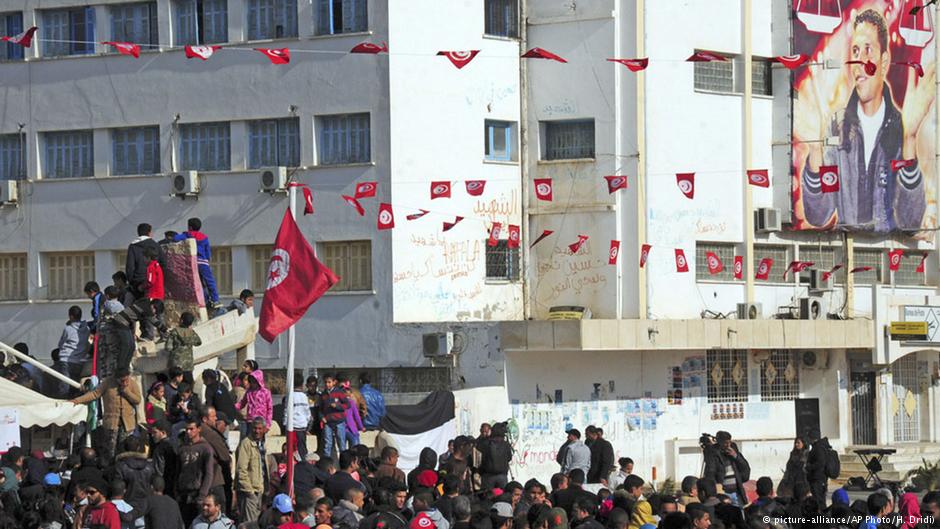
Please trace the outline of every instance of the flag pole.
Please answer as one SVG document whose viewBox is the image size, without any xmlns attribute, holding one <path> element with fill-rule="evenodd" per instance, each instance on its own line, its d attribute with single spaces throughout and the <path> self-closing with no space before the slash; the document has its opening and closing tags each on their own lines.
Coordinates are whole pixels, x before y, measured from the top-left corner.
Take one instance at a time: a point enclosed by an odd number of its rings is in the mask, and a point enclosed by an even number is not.
<svg viewBox="0 0 940 529">
<path fill-rule="evenodd" d="M 287 396 L 284 414 L 285 418 L 286 435 L 288 447 L 287 462 L 287 471 L 286 475 L 288 482 L 287 492 L 290 497 L 294 497 L 293 482 L 294 454 L 296 448 L 296 437 L 293 431 L 293 396 L 295 353 L 295 325 L 291 324 L 288 330 L 288 348 L 286 382 L 286 388 Z M 297 186 L 289 186 L 289 206 L 292 218 L 296 221 L 296 204 Z"/>
</svg>

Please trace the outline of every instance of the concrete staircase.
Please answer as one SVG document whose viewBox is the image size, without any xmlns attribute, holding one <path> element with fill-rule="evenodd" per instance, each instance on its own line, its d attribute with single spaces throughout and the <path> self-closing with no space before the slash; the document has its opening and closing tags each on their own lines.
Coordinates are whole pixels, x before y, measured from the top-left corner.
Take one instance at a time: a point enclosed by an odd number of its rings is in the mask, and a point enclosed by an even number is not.
<svg viewBox="0 0 940 529">
<path fill-rule="evenodd" d="M 922 465 L 925 458 L 930 463 L 940 460 L 940 443 L 900 443 L 892 446 L 898 451 L 894 454 L 885 456 L 881 463 L 883 469 L 878 475 L 884 481 L 904 481 L 908 472 Z M 874 446 L 848 446 L 840 456 L 841 470 L 840 477 L 833 481 L 840 485 L 845 484 L 849 478 L 857 476 L 863 478 L 868 474 L 863 462 L 853 450 L 865 448 L 879 448 Z"/>
</svg>

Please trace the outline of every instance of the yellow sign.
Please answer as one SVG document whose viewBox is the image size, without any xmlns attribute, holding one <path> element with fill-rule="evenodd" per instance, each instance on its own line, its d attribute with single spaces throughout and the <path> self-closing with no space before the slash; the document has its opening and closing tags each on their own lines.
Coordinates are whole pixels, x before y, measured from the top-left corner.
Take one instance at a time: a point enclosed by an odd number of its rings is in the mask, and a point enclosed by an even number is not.
<svg viewBox="0 0 940 529">
<path fill-rule="evenodd" d="M 928 334 L 928 324 L 924 321 L 920 322 L 914 321 L 912 322 L 891 322 L 890 327 L 890 334 L 893 336 L 901 336 L 908 337 L 921 336 L 926 337 Z"/>
</svg>

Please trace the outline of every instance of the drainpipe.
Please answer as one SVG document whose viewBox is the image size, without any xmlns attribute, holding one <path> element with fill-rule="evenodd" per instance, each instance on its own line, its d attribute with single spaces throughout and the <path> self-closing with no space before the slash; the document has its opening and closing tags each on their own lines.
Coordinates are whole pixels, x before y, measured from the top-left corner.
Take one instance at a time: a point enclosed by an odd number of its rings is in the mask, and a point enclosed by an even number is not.
<svg viewBox="0 0 940 529">
<path fill-rule="evenodd" d="M 741 54 L 743 62 L 744 81 L 743 92 L 743 116 L 742 161 L 745 170 L 752 168 L 752 76 L 753 72 L 752 47 L 752 0 L 742 0 L 742 35 Z M 744 236 L 745 244 L 744 275 L 746 283 L 746 301 L 751 304 L 754 300 L 754 218 L 752 190 L 746 179 L 740 179 L 744 190 Z"/>
<path fill-rule="evenodd" d="M 645 71 L 636 72 L 636 123 L 637 145 L 637 165 L 636 186 L 637 190 L 636 209 L 637 241 L 637 256 L 641 255 L 643 244 L 647 243 L 647 217 L 645 171 L 646 144 L 645 129 Z M 645 57 L 645 0 L 636 0 L 635 24 L 636 30 L 636 57 Z M 637 293 L 638 318 L 644 320 L 648 318 L 648 288 L 646 268 L 637 268 L 637 280 L 638 284 Z"/>
<path fill-rule="evenodd" d="M 528 179 L 529 173 L 528 162 L 529 158 L 528 139 L 528 99 L 527 62 L 520 57 L 526 49 L 527 35 L 527 2 L 523 1 L 519 3 L 519 50 L 518 54 L 520 106 L 519 129 L 520 153 L 519 165 L 520 169 L 520 189 L 521 211 L 520 242 L 526 240 L 524 236 L 529 230 L 529 222 Z M 528 242 L 522 242 L 521 247 L 521 269 L 523 273 L 523 319 L 531 318 L 530 288 L 529 281 L 532 271 L 529 270 L 530 256 L 529 246 Z"/>
</svg>

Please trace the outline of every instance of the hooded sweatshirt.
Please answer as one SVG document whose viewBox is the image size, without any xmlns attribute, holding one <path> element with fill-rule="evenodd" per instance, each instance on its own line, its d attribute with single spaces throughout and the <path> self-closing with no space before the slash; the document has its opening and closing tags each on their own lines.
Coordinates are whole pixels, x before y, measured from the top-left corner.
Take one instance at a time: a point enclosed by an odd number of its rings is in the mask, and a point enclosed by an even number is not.
<svg viewBox="0 0 940 529">
<path fill-rule="evenodd" d="M 254 417 L 260 417 L 264 418 L 268 427 L 270 427 L 273 416 L 273 408 L 271 392 L 265 387 L 263 374 L 260 370 L 256 370 L 249 375 L 259 382 L 259 387 L 253 390 L 249 389 L 241 400 L 236 405 L 237 410 L 245 410 L 246 421 L 250 423 Z"/>
<path fill-rule="evenodd" d="M 436 529 L 449 529 L 450 524 L 446 518 L 442 514 L 437 508 L 433 508 L 426 511 L 422 511 L 435 525 Z"/>
<path fill-rule="evenodd" d="M 901 524 L 899 529 L 915 529 L 921 521 L 921 512 L 917 496 L 913 493 L 905 493 L 901 495 L 899 506 L 899 512 L 901 516 Z"/>
<path fill-rule="evenodd" d="M 409 490 L 414 490 L 419 487 L 418 478 L 422 471 L 427 470 L 436 470 L 436 466 L 438 461 L 438 454 L 431 447 L 424 447 L 420 453 L 418 466 L 408 473 L 407 480 Z"/>
<path fill-rule="evenodd" d="M 364 517 L 356 505 L 343 498 L 333 510 L 332 518 L 334 529 L 358 529 L 359 523 Z"/>
</svg>

